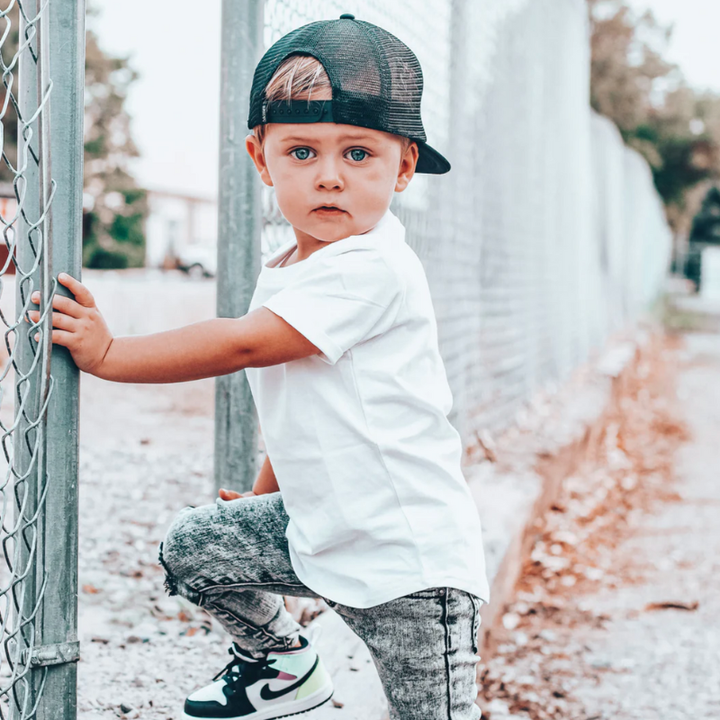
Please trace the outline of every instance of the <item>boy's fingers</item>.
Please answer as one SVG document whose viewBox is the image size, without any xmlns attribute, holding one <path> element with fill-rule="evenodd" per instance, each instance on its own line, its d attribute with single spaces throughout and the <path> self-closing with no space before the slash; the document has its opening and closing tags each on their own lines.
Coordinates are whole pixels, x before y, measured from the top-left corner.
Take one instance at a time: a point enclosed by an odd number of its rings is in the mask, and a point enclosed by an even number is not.
<svg viewBox="0 0 720 720">
<path fill-rule="evenodd" d="M 63 346 L 69 346 L 73 339 L 74 333 L 62 330 L 53 330 L 51 336 L 51 343 Z M 34 339 L 39 342 L 40 338 L 40 332 L 34 334 Z"/>
<path fill-rule="evenodd" d="M 223 488 L 219 490 L 219 495 L 221 499 L 228 500 L 232 500 L 240 498 L 251 497 L 255 496 L 255 493 L 252 491 L 248 491 L 243 493 L 239 493 L 235 491 L 229 490 Z"/>
<path fill-rule="evenodd" d="M 236 491 L 227 490 L 223 488 L 219 490 L 219 494 L 221 498 L 225 500 L 229 500 L 236 499 L 242 497 L 241 493 L 234 492 Z"/>
<path fill-rule="evenodd" d="M 60 311 L 65 314 L 75 318 L 79 318 L 83 317 L 83 313 L 82 304 L 81 304 L 70 298 L 60 295 L 55 295 L 53 298 L 53 308 Z M 94 306 L 94 299 L 91 306 Z"/>
<path fill-rule="evenodd" d="M 82 318 L 84 315 L 84 307 L 72 299 L 61 295 L 55 295 L 53 298 L 53 309 L 58 310 L 63 313 L 74 318 Z M 39 318 L 39 311 L 28 311 L 28 314 L 32 317 L 33 312 Z"/>
<path fill-rule="evenodd" d="M 53 327 L 61 329 L 70 330 L 76 329 L 75 317 L 61 313 L 53 313 Z M 33 322 L 38 322 L 40 318 L 40 314 L 39 311 L 28 311 L 28 315 Z"/>
<path fill-rule="evenodd" d="M 66 273 L 60 273 L 58 280 L 70 290 L 79 304 L 85 307 L 95 307 L 95 301 L 93 296 L 87 288 L 82 283 Z"/>
</svg>

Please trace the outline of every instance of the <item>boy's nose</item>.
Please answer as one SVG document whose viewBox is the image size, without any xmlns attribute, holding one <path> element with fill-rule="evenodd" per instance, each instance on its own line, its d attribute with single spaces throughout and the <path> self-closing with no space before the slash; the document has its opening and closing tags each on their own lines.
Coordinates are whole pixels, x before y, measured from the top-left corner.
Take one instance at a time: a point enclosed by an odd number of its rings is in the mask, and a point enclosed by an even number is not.
<svg viewBox="0 0 720 720">
<path fill-rule="evenodd" d="M 315 186 L 319 189 L 343 189 L 344 185 L 344 181 L 337 165 L 332 162 L 325 162 L 318 169 L 318 173 Z"/>
</svg>

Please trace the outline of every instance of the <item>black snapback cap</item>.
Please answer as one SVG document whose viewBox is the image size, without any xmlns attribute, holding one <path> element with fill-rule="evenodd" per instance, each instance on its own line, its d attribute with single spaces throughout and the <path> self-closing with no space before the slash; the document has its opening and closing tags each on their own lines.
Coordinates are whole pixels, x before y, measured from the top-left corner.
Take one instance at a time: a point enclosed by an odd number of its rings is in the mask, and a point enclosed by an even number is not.
<svg viewBox="0 0 720 720">
<path fill-rule="evenodd" d="M 421 99 L 424 83 L 421 67 L 413 51 L 391 33 L 369 22 L 358 20 L 351 13 L 344 13 L 339 19 L 313 22 L 300 27 L 283 36 L 267 50 L 256 67 L 251 90 L 248 123 L 249 128 L 266 123 L 331 122 L 354 125 L 383 131 L 407 137 L 417 142 L 419 153 L 416 173 L 445 174 L 451 167 L 447 159 L 428 144 L 421 117 Z M 265 88 L 281 63 L 291 55 L 308 55 L 314 57 L 323 65 L 332 86 L 332 100 L 300 100 L 267 102 Z"/>
</svg>

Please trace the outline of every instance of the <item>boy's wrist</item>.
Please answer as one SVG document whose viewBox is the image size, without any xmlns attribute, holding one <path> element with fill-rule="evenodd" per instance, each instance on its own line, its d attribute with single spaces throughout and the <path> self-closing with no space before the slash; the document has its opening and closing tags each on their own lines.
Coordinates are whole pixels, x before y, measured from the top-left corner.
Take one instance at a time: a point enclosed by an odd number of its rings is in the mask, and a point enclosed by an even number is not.
<svg viewBox="0 0 720 720">
<path fill-rule="evenodd" d="M 111 337 L 106 349 L 99 361 L 96 365 L 85 371 L 101 379 L 110 379 L 107 377 L 108 365 L 107 360 L 112 348 L 115 338 Z"/>
</svg>

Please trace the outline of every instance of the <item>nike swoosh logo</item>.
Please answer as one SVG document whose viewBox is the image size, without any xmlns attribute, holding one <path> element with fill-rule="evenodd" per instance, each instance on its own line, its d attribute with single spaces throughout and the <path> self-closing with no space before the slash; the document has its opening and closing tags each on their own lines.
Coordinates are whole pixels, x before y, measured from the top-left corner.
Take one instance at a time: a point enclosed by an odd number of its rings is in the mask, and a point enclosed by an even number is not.
<svg viewBox="0 0 720 720">
<path fill-rule="evenodd" d="M 260 691 L 260 697 L 264 700 L 271 700 L 282 696 L 296 689 L 304 683 L 311 675 L 319 663 L 319 655 L 318 655 L 311 669 L 301 678 L 290 686 L 278 691 L 271 690 L 269 683 L 263 686 Z"/>
</svg>

